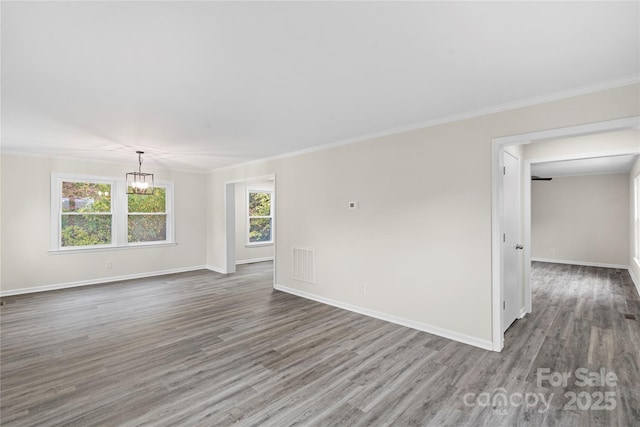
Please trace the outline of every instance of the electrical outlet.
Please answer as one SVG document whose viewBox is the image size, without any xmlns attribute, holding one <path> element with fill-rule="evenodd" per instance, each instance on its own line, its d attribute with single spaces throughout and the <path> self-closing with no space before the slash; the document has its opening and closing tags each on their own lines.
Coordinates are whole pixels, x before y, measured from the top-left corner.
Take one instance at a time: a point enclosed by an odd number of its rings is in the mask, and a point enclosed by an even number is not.
<svg viewBox="0 0 640 427">
<path fill-rule="evenodd" d="M 112 267 L 112 261 L 108 260 L 109 261 L 105 261 L 105 269 L 111 269 Z"/>
<path fill-rule="evenodd" d="M 362 294 L 366 294 L 367 290 L 367 285 L 365 283 L 361 283 L 359 286 L 359 292 Z"/>
<path fill-rule="evenodd" d="M 550 247 L 550 252 L 552 253 L 556 253 L 556 249 L 557 248 L 553 247 L 551 249 Z"/>
</svg>

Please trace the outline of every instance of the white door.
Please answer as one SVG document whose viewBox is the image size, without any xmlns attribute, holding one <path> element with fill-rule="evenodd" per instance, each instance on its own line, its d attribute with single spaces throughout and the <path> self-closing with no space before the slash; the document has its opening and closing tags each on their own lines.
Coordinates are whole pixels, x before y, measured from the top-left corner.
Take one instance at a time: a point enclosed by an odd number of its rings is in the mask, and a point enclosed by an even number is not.
<svg viewBox="0 0 640 427">
<path fill-rule="evenodd" d="M 512 324 L 519 315 L 522 305 L 523 281 L 522 268 L 522 247 L 519 240 L 521 226 L 520 203 L 520 161 L 509 153 L 504 152 L 503 157 L 504 161 L 503 178 L 504 197 L 503 214 L 502 286 L 503 294 L 502 328 L 504 332 Z"/>
</svg>

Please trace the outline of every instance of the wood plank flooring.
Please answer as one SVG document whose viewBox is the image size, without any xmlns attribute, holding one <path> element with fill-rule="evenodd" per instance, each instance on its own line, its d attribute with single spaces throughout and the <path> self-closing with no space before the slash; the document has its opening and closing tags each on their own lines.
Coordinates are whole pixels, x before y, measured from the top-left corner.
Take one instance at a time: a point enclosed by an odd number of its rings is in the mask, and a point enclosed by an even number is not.
<svg viewBox="0 0 640 427">
<path fill-rule="evenodd" d="M 271 290 L 272 263 L 241 266 L 236 274 L 228 276 L 202 271 L 5 298 L 1 308 L 0 393 L 0 419 L 2 426 L 294 426 L 413 426 L 588 426 L 640 426 L 640 321 L 624 318 L 624 314 L 640 315 L 640 300 L 626 271 L 588 267 L 535 263 L 532 270 L 534 311 L 507 330 L 505 349 L 499 354 Z M 574 372 L 580 367 L 589 372 L 612 371 L 617 375 L 616 386 L 579 386 Z M 566 384 L 556 386 L 538 376 L 538 369 L 572 373 Z M 594 410 L 593 406 L 603 392 L 610 392 L 608 409 Z M 566 392 L 580 396 L 573 408 Z"/>
</svg>

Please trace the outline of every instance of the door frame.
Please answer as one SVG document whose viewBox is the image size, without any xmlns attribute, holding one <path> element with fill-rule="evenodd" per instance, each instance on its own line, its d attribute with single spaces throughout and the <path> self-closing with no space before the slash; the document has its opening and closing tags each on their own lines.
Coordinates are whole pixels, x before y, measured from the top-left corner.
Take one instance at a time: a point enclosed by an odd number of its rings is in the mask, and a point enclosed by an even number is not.
<svg viewBox="0 0 640 427">
<path fill-rule="evenodd" d="M 272 233 L 274 257 L 273 264 L 273 285 L 275 288 L 276 280 L 276 258 L 277 232 L 276 228 L 277 218 L 277 185 L 276 174 L 258 176 L 238 179 L 228 180 L 224 181 L 224 213 L 225 235 L 225 269 L 224 274 L 236 273 L 236 242 L 235 233 L 236 229 L 235 216 L 235 186 L 239 183 L 249 184 L 255 182 L 273 180 L 274 186 L 271 203 L 272 215 Z"/>
<path fill-rule="evenodd" d="M 496 138 L 491 140 L 492 194 L 492 298 L 492 351 L 502 351 L 504 344 L 504 334 L 502 330 L 502 302 L 503 298 L 502 255 L 501 237 L 503 228 L 502 207 L 504 194 L 501 163 L 504 147 L 512 145 L 522 145 L 540 141 L 633 129 L 640 129 L 640 116 L 554 129 Z M 524 244 L 523 258 L 524 292 L 526 313 L 530 313 L 532 308 L 530 281 L 531 243 L 530 180 L 530 164 L 541 161 L 534 158 L 535 162 L 525 161 L 524 166 L 524 174 L 529 177 L 525 182 L 524 201 Z"/>
<path fill-rule="evenodd" d="M 517 196 L 516 198 L 517 210 L 516 214 L 517 218 L 517 226 L 518 230 L 516 240 L 517 244 L 523 244 L 523 240 L 519 240 L 522 233 L 523 226 L 522 205 L 522 178 L 523 174 L 522 167 L 523 157 L 507 151 L 503 149 L 501 156 L 502 163 L 500 169 L 506 167 L 506 163 L 504 160 L 507 155 L 512 157 L 518 163 L 517 190 Z M 520 299 L 517 304 L 517 314 L 511 323 L 506 328 L 503 324 L 501 327 L 503 332 L 517 319 L 523 318 L 524 314 L 521 304 L 523 293 L 523 271 L 524 257 L 522 252 L 515 252 L 519 256 L 518 261 L 518 265 L 516 269 L 519 276 L 517 284 L 520 286 Z M 503 202 L 501 206 L 500 218 L 503 222 L 506 217 L 505 213 L 504 196 L 504 181 L 506 176 L 503 172 L 502 180 L 503 188 Z M 506 301 L 509 304 L 514 302 L 506 300 L 505 285 L 504 280 L 501 283 L 501 291 L 503 305 Z M 505 245 L 503 240 L 500 253 L 502 266 L 504 267 Z M 501 312 L 501 322 L 505 321 L 504 317 L 505 311 L 504 306 Z M 500 270 L 502 275 L 504 270 Z M 502 230 L 502 234 L 506 230 Z"/>
</svg>

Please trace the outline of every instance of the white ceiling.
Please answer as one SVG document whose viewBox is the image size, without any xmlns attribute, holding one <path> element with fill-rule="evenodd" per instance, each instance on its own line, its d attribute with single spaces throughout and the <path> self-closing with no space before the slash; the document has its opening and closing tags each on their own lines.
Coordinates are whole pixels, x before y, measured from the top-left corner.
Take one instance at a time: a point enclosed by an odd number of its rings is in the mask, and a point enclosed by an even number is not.
<svg viewBox="0 0 640 427">
<path fill-rule="evenodd" d="M 629 173 L 638 155 L 636 154 L 625 155 L 601 157 L 571 160 L 540 163 L 535 163 L 531 165 L 531 172 L 532 176 L 547 177 L 552 177 L 573 176 L 603 174 L 624 173 Z"/>
<path fill-rule="evenodd" d="M 559 92 L 614 82 L 636 80 L 640 70 L 640 11 L 638 2 L 243 2 L 2 2 L 2 150 L 136 163 L 135 149 L 147 151 L 145 166 L 182 169 L 207 170 L 258 159 Z"/>
</svg>

